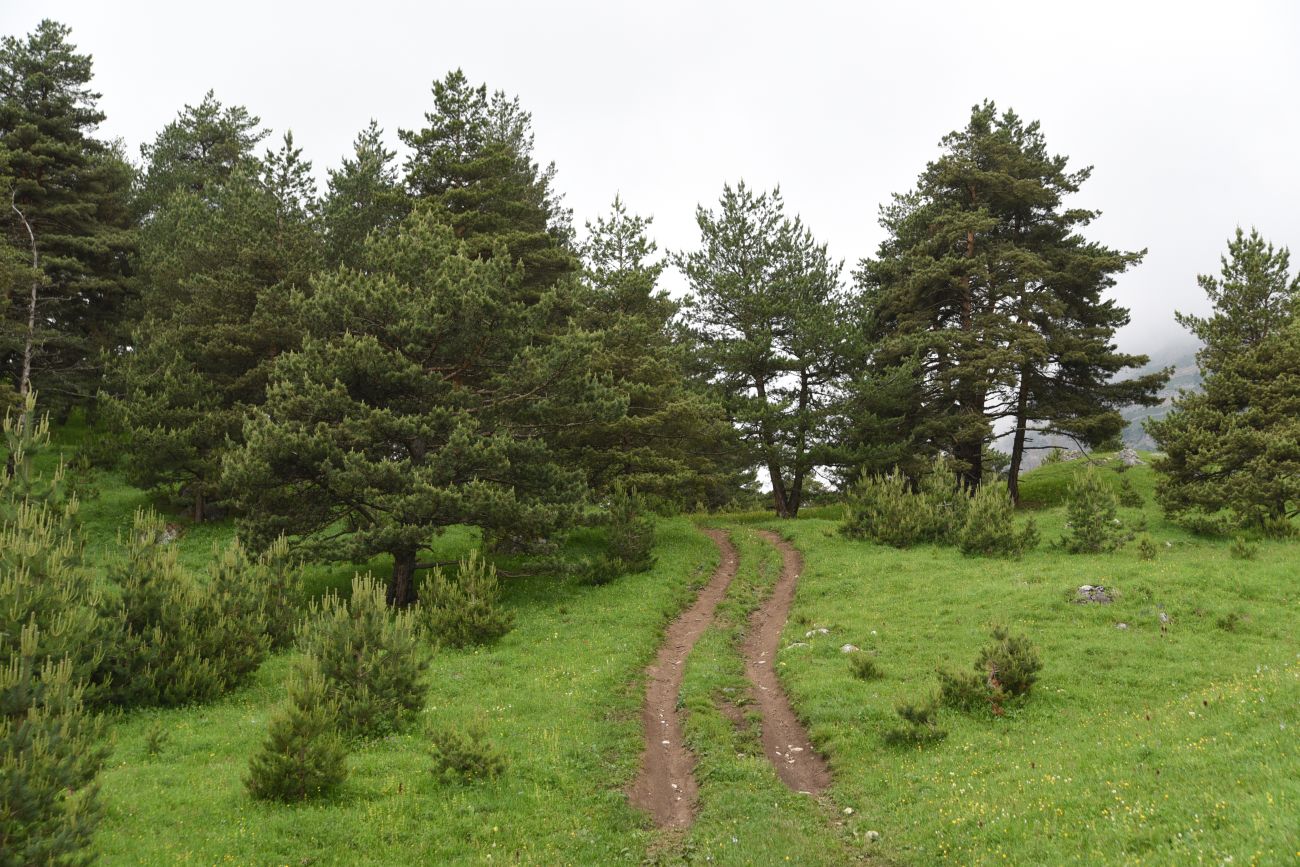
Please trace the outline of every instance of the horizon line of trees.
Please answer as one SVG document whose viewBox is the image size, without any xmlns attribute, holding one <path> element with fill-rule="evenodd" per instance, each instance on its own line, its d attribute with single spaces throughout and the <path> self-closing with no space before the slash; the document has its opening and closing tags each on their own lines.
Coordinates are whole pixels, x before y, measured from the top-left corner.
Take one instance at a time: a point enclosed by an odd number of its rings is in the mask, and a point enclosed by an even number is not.
<svg viewBox="0 0 1300 867">
<path fill-rule="evenodd" d="M 1156 404 L 1170 371 L 1133 375 L 1149 359 L 1117 350 L 1113 337 L 1130 313 L 1106 293 L 1146 252 L 1110 249 L 1083 234 L 1098 213 L 1069 204 L 1092 172 L 1050 151 L 1039 125 L 986 101 L 973 107 L 965 126 L 945 136 L 913 187 L 880 208 L 886 240 L 847 274 L 779 192 L 726 183 L 716 204 L 697 208 L 698 247 L 662 254 L 649 234 L 653 224 L 619 199 L 579 237 L 556 185 L 556 167 L 535 162 L 531 116 L 516 99 L 453 71 L 435 83 L 422 127 L 397 130 L 409 153 L 401 164 L 372 119 L 320 192 L 290 131 L 272 148 L 259 116 L 207 93 L 142 146 L 140 164 L 94 134 L 101 120 L 89 56 L 77 53 L 67 27 L 47 20 L 25 38 L 7 37 L 0 52 L 0 192 L 6 193 L 0 399 L 13 405 L 36 390 L 56 417 L 84 407 L 123 440 L 123 465 L 133 483 L 187 500 L 194 520 L 233 510 L 243 537 L 256 546 L 285 533 L 315 557 L 358 560 L 385 553 L 394 561 L 391 601 L 410 602 L 430 539 L 450 524 L 476 524 L 492 545 L 525 549 L 586 518 L 586 506 L 632 490 L 660 508 L 714 507 L 758 493 L 753 467 L 764 471 L 777 515 L 796 517 L 821 473 L 840 487 L 896 468 L 915 481 L 943 454 L 969 492 L 1001 474 L 1013 502 L 1031 436 L 1064 436 L 1091 447 L 1116 439 L 1124 406 Z M 666 267 L 684 274 L 690 294 L 677 302 L 658 286 Z M 1009 431 L 1010 455 L 991 449 Z"/>
</svg>

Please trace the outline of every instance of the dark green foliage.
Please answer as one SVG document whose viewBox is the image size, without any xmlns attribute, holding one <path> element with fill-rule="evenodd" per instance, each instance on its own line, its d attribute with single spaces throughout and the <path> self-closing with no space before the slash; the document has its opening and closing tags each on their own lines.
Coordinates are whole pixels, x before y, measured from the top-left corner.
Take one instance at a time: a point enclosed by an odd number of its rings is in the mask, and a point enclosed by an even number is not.
<svg viewBox="0 0 1300 867">
<path fill-rule="evenodd" d="M 1004 693 L 1009 696 L 1022 697 L 1028 695 L 1037 679 L 1041 664 L 1037 651 L 1028 640 L 1020 636 L 1012 636 L 1004 627 L 995 627 L 991 633 L 991 642 L 982 648 L 975 662 L 976 670 L 985 673 L 991 690 Z"/>
<path fill-rule="evenodd" d="M 1226 632 L 1234 633 L 1238 631 L 1246 618 L 1238 612 L 1229 612 L 1216 620 L 1216 627 Z"/>
<path fill-rule="evenodd" d="M 271 719 L 268 736 L 257 753 L 252 756 L 245 784 L 251 797 L 292 803 L 330 794 L 340 786 L 347 777 L 346 749 L 337 729 L 336 710 L 330 697 L 330 688 L 324 676 L 309 658 L 294 669 L 288 685 L 288 701 Z"/>
<path fill-rule="evenodd" d="M 419 130 L 399 130 L 399 137 L 412 151 L 406 162 L 406 182 L 411 193 L 444 215 L 472 258 L 504 257 L 509 264 L 522 263 L 521 289 L 528 300 L 536 301 L 561 278 L 576 271 L 579 264 L 570 247 L 570 216 L 553 187 L 555 168 L 553 164 L 543 168 L 533 161 L 534 139 L 530 114 L 522 109 L 519 100 L 497 91 L 489 95 L 486 85 L 473 86 L 459 69 L 432 83 L 434 110 L 425 114 L 426 126 Z"/>
<path fill-rule="evenodd" d="M 250 409 L 262 404 L 272 359 L 298 345 L 300 332 L 288 314 L 287 301 L 294 289 L 302 287 L 319 262 L 318 242 L 309 220 L 310 170 L 288 138 L 284 147 L 261 163 L 250 155 L 243 168 L 226 177 L 205 183 L 199 191 L 181 187 L 161 202 L 142 232 L 140 264 L 147 284 L 141 299 L 132 352 L 123 354 L 111 368 L 106 399 L 109 417 L 131 442 L 124 461 L 128 476 L 138 486 L 184 493 L 193 504 L 194 520 L 204 520 L 207 502 L 220 497 L 221 460 L 230 446 L 242 442 L 243 422 Z"/>
<path fill-rule="evenodd" d="M 798 217 L 787 217 L 780 191 L 756 194 L 742 183 L 724 186 L 717 212 L 697 207 L 696 221 L 700 230 L 700 250 L 677 256 L 678 267 L 686 274 L 693 296 L 686 312 L 701 355 L 746 445 L 751 461 L 767 469 L 775 508 L 779 517 L 797 517 L 806 480 L 817 465 L 831 462 L 826 454 L 840 415 L 841 385 L 851 353 L 847 351 L 854 337 L 849 301 L 840 282 L 841 267 Z"/>
<path fill-rule="evenodd" d="M 1067 534 L 1060 540 L 1069 553 L 1098 553 L 1118 549 L 1127 541 L 1128 536 L 1117 516 L 1117 499 L 1109 486 L 1103 483 L 1096 472 L 1090 467 L 1076 474 L 1070 485 L 1067 503 Z"/>
<path fill-rule="evenodd" d="M 303 568 L 300 559 L 290 549 L 288 540 L 281 536 L 258 556 L 253 581 L 261 587 L 266 609 L 266 620 L 265 631 L 272 650 L 283 649 L 293 644 L 301 617 L 305 599 L 303 584 Z"/>
<path fill-rule="evenodd" d="M 209 90 L 197 106 L 185 105 L 174 120 L 168 123 L 152 143 L 140 146 L 145 165 L 136 199 L 136 208 L 142 215 L 152 215 L 176 193 L 203 194 L 241 172 L 252 174 L 257 172 L 256 146 L 268 135 L 268 131 L 260 128 L 261 120 L 242 106 L 225 106 Z"/>
<path fill-rule="evenodd" d="M 472 728 L 467 730 L 445 728 L 430 734 L 431 774 L 439 782 L 465 784 L 494 779 L 500 776 L 506 770 L 506 757 L 480 730 Z"/>
<path fill-rule="evenodd" d="M 1231 556 L 1236 559 L 1245 560 L 1254 560 L 1258 555 L 1259 549 L 1258 545 L 1248 542 L 1244 536 L 1235 536 L 1230 550 Z"/>
<path fill-rule="evenodd" d="M 1006 491 L 999 486 L 985 485 L 978 490 L 967 508 L 965 521 L 956 535 L 957 546 L 964 554 L 990 556 L 1018 557 L 1038 543 L 1038 533 L 1033 519 L 1029 520 L 1023 530 L 1016 527 L 1014 506 Z"/>
<path fill-rule="evenodd" d="M 33 623 L 23 627 L 0 665 L 0 863 L 7 865 L 85 865 L 95 861 L 91 845 L 101 815 L 96 777 L 108 752 L 101 722 L 84 708 L 81 685 L 74 679 L 74 667 L 68 658 L 53 662 L 51 648 L 42 647 L 43 631 Z"/>
<path fill-rule="evenodd" d="M 626 405 L 583 371 L 591 336 L 581 333 L 554 334 L 549 325 L 551 296 L 530 304 L 521 297 L 517 271 L 502 258 L 479 261 L 429 207 L 417 208 L 395 234 L 374 234 L 367 242 L 364 272 L 343 269 L 317 277 L 311 293 L 290 296 L 291 318 L 302 329 L 302 347 L 275 357 L 263 410 L 245 420 L 242 448 L 226 457 L 224 485 L 244 511 L 240 534 L 259 545 L 282 533 L 298 537 L 304 550 L 320 558 L 354 560 L 387 553 L 395 560 L 388 595 L 398 605 L 414 602 L 416 563 L 441 528 L 462 523 L 536 540 L 576 521 L 582 496 L 582 471 L 559 461 L 540 434 L 556 417 L 575 412 L 593 419 L 617 415 Z"/>
<path fill-rule="evenodd" d="M 137 512 L 124 544 L 125 554 L 109 564 L 109 577 L 120 589 L 116 613 L 118 636 L 107 657 L 114 700 L 123 705 L 175 705 L 211 700 L 244 681 L 264 659 L 271 641 L 266 633 L 268 598 L 263 572 L 237 542 L 214 553 L 206 582 L 199 582 L 180 566 L 175 547 L 169 543 L 167 525 L 156 513 Z"/>
<path fill-rule="evenodd" d="M 1123 477 L 1120 481 L 1119 490 L 1117 496 L 1118 504 L 1123 507 L 1130 508 L 1140 508 L 1144 505 L 1144 501 L 1141 495 L 1133 486 L 1131 482 L 1127 477 Z"/>
<path fill-rule="evenodd" d="M 45 391 L 47 404 L 59 413 L 93 396 L 99 382 L 101 353 L 116 349 L 122 337 L 123 315 L 131 294 L 129 259 L 136 242 L 127 204 L 133 171 L 116 147 L 93 136 L 104 115 L 97 107 L 99 94 L 91 90 L 92 64 L 90 56 L 76 53 L 68 27 L 46 19 L 27 38 L 5 37 L 0 44 L 0 192 L 5 200 L 0 219 L 0 369 L 7 384 L 0 402 L 8 402 L 14 392 Z"/>
<path fill-rule="evenodd" d="M 1028 695 L 1037 679 L 1042 664 L 1036 650 L 1025 638 L 1010 635 L 1003 627 L 995 627 L 991 633 L 991 641 L 981 649 L 974 663 L 974 672 L 954 672 L 943 669 L 938 671 L 941 688 L 941 702 L 946 706 L 969 713 L 987 708 L 995 715 L 1001 715 L 1006 701 Z"/>
<path fill-rule="evenodd" d="M 160 755 L 169 739 L 170 732 L 162 723 L 161 719 L 155 718 L 145 733 L 144 743 L 146 755 L 151 758 Z"/>
<path fill-rule="evenodd" d="M 950 465 L 941 458 L 936 458 L 917 486 L 898 469 L 884 475 L 867 475 L 846 493 L 843 532 L 850 537 L 866 539 L 902 548 L 926 542 L 952 544 L 965 523 L 965 518 L 971 499 L 959 486 Z"/>
<path fill-rule="evenodd" d="M 973 107 L 968 125 L 942 139 L 942 154 L 920 174 L 916 187 L 882 209 L 881 223 L 888 233 L 875 258 L 862 262 L 856 276 L 868 306 L 868 337 L 880 343 L 870 359 L 874 369 L 907 371 L 914 384 L 900 427 L 921 456 L 943 449 L 954 456 L 970 488 L 982 483 L 985 448 L 998 421 L 1012 421 L 1014 438 L 1008 474 L 1014 500 L 1027 433 L 1066 434 L 1094 444 L 1120 432 L 1124 423 L 1117 410 L 1130 402 L 1153 403 L 1167 373 L 1126 379 L 1114 374 L 1146 362 L 1146 357 L 1117 353 L 1112 340 L 1117 329 L 1128 323 L 1128 311 L 1103 297 L 1118 275 L 1141 260 L 1142 254 L 1117 251 L 1087 240 L 1080 233 L 1098 214 L 1065 203 L 1090 176 L 1089 168 L 1069 172 L 1067 157 L 1050 154 L 1039 126 L 987 102 Z"/>
<path fill-rule="evenodd" d="M 876 680 L 884 677 L 884 673 L 880 668 L 873 657 L 865 653 L 860 652 L 849 655 L 849 668 L 854 677 L 865 681 Z"/>
<path fill-rule="evenodd" d="M 939 741 L 946 737 L 947 732 L 937 726 L 938 703 L 932 698 L 920 703 L 904 702 L 896 706 L 895 710 L 902 723 L 887 730 L 884 735 L 885 742 L 894 745 L 907 745 L 918 746 Z"/>
<path fill-rule="evenodd" d="M 629 213 L 617 198 L 609 215 L 587 224 L 588 237 L 582 246 L 583 276 L 571 299 L 574 325 L 595 333 L 596 339 L 586 363 L 592 375 L 607 378 L 626 401 L 626 410 L 607 420 L 569 426 L 557 439 L 557 445 L 569 459 L 585 468 L 588 486 L 598 499 L 620 488 L 636 490 L 660 503 L 686 509 L 709 499 L 712 489 L 726 484 L 732 456 L 742 452 L 716 393 L 699 374 L 700 359 L 690 338 L 677 321 L 681 306 L 657 285 L 666 266 L 647 234 L 652 221 Z"/>
<path fill-rule="evenodd" d="M 608 555 L 624 573 L 637 573 L 647 571 L 654 566 L 655 559 L 652 553 L 655 542 L 655 520 L 652 514 L 648 514 L 643 500 L 636 492 L 619 489 L 610 495 L 606 516 Z"/>
<path fill-rule="evenodd" d="M 337 705 L 338 727 L 345 735 L 376 736 L 395 731 L 423 707 L 427 696 L 423 676 L 428 664 L 428 653 L 417 633 L 414 610 L 391 610 L 386 604 L 383 586 L 366 573 L 353 578 L 350 599 L 344 600 L 331 591 L 318 603 L 313 602 L 301 632 L 300 645 L 324 678 L 329 693 Z"/>
<path fill-rule="evenodd" d="M 356 269 L 362 266 L 365 240 L 373 232 L 393 232 L 410 210 L 412 201 L 402 187 L 394 162 L 395 152 L 387 150 L 383 142 L 383 132 L 373 120 L 355 138 L 352 158 L 344 158 L 340 169 L 330 169 L 327 190 L 320 206 L 320 224 L 324 236 L 326 264 L 331 267 L 342 265 Z"/>
<path fill-rule="evenodd" d="M 471 552 L 451 578 L 440 568 L 431 569 L 421 586 L 418 618 L 421 625 L 434 642 L 442 646 L 461 647 L 492 643 L 509 631 L 513 624 L 514 614 L 501 606 L 499 585 L 495 568 L 475 552 Z"/>
<path fill-rule="evenodd" d="M 1168 516 L 1198 532 L 1221 533 L 1244 529 L 1289 534 L 1300 507 L 1300 400 L 1300 273 L 1291 278 L 1288 249 L 1276 249 L 1253 230 L 1247 235 L 1239 229 L 1222 261 L 1221 276 L 1202 275 L 1197 279 L 1214 307 L 1207 318 L 1179 314 L 1178 319 L 1205 344 L 1197 357 L 1202 376 L 1202 391 L 1180 393 L 1166 418 L 1147 422 L 1146 428 L 1164 453 L 1152 463 L 1161 476 L 1155 495 Z"/>
<path fill-rule="evenodd" d="M 1139 558 L 1145 561 L 1150 561 L 1155 559 L 1159 550 L 1149 535 L 1144 535 L 1139 539 L 1137 547 Z"/>
<path fill-rule="evenodd" d="M 966 712 L 973 712 L 997 705 L 999 697 L 990 685 L 988 673 L 964 672 L 939 669 L 937 673 L 940 681 L 940 701 L 944 706 Z"/>
</svg>

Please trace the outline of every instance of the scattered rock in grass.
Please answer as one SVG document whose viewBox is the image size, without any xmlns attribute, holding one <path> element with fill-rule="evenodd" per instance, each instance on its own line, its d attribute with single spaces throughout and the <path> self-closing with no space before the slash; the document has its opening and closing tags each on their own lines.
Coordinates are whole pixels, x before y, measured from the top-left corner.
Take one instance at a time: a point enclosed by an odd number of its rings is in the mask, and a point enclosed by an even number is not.
<svg viewBox="0 0 1300 867">
<path fill-rule="evenodd" d="M 1074 601 L 1078 604 L 1109 604 L 1114 600 L 1111 591 L 1100 585 L 1092 585 L 1086 584 L 1078 587 Z"/>
<path fill-rule="evenodd" d="M 816 635 L 824 635 L 829 634 L 829 629 L 825 627 L 817 627 L 811 630 L 810 630 L 805 633 L 805 638 L 810 638 Z"/>
<path fill-rule="evenodd" d="M 879 832 L 874 830 L 870 830 L 866 832 L 866 839 L 870 842 L 875 842 L 879 840 L 881 836 Z"/>
<path fill-rule="evenodd" d="M 854 811 L 852 807 L 845 807 L 842 811 L 844 815 L 852 815 Z"/>
<path fill-rule="evenodd" d="M 1126 447 L 1120 451 L 1119 459 L 1124 467 L 1129 468 L 1146 463 L 1140 459 L 1136 450 L 1130 447 Z"/>
<path fill-rule="evenodd" d="M 850 653 L 857 652 L 861 649 L 852 644 L 844 644 L 840 649 L 842 653 Z"/>
<path fill-rule="evenodd" d="M 795 642 L 783 648 L 783 651 L 789 650 L 797 648 L 807 648 L 811 646 L 806 642 Z"/>
<path fill-rule="evenodd" d="M 1126 622 L 1121 622 L 1116 624 L 1116 628 L 1119 630 L 1126 630 L 1130 627 Z"/>
</svg>

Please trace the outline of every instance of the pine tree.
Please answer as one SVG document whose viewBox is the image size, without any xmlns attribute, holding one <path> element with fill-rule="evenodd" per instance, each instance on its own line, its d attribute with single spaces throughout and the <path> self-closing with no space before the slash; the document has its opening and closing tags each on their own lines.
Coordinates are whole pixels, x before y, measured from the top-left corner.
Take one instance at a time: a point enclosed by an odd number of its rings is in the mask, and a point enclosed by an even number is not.
<svg viewBox="0 0 1300 867">
<path fill-rule="evenodd" d="M 0 661 L 0 857 L 6 865 L 50 864 L 89 865 L 95 860 L 92 841 L 101 816 L 96 777 L 107 755 L 102 722 L 85 709 L 81 685 L 74 679 L 74 667 L 68 659 L 53 661 L 47 648 L 42 646 L 43 632 L 33 623 L 25 625 L 15 641 L 17 648 Z"/>
<path fill-rule="evenodd" d="M 706 498 L 708 487 L 718 484 L 737 445 L 719 398 L 691 376 L 693 343 L 676 321 L 680 307 L 657 285 L 666 263 L 656 257 L 657 247 L 646 235 L 652 221 L 629 213 L 617 197 L 610 215 L 587 224 L 588 236 L 581 248 L 586 269 L 575 297 L 574 325 L 595 335 L 596 347 L 586 361 L 593 376 L 604 377 L 613 389 L 626 396 L 628 410 L 607 422 L 566 425 L 566 433 L 559 438 L 563 453 L 586 470 L 588 485 L 599 498 L 608 495 L 617 487 L 632 488 L 653 499 L 688 507 Z"/>
<path fill-rule="evenodd" d="M 45 395 L 45 404 L 60 413 L 92 397 L 98 385 L 100 355 L 120 344 L 123 309 L 131 293 L 129 258 L 136 242 L 126 202 L 133 173 L 116 147 L 93 137 L 104 116 L 97 106 L 99 94 L 90 89 L 93 62 L 68 41 L 69 28 L 46 19 L 24 39 L 6 36 L 0 44 L 0 194 L 3 198 L 2 220 L 8 276 L 0 309 L 0 364 L 12 390 L 24 394 L 37 389 Z M 14 274 L 17 255 L 26 263 L 21 276 Z"/>
<path fill-rule="evenodd" d="M 419 130 L 399 130 L 400 138 L 413 152 L 406 162 L 406 182 L 411 194 L 444 210 L 457 235 L 474 256 L 499 256 L 498 247 L 503 244 L 511 263 L 522 262 L 524 274 L 521 288 L 531 301 L 562 277 L 576 272 L 578 263 L 570 248 L 570 218 L 553 187 L 555 168 L 553 163 L 543 168 L 533 161 L 534 138 L 531 117 L 517 100 L 498 90 L 489 96 L 486 85 L 472 86 L 459 68 L 433 84 L 434 110 L 425 114 L 426 126 Z"/>
<path fill-rule="evenodd" d="M 257 545 L 284 532 L 324 557 L 355 560 L 388 553 L 395 561 L 388 596 L 399 605 L 413 602 L 418 556 L 444 527 L 464 523 L 538 539 L 575 520 L 582 495 L 582 472 L 560 463 L 541 436 L 556 415 L 578 412 L 597 421 L 622 411 L 620 398 L 584 375 L 593 341 L 586 334 L 551 335 L 549 295 L 530 305 L 519 296 L 519 272 L 502 257 L 479 260 L 428 207 L 417 209 L 393 236 L 372 235 L 367 243 L 363 269 L 322 274 L 309 294 L 292 295 L 293 318 L 304 334 L 301 349 L 276 357 L 264 407 L 245 423 L 242 449 L 226 458 L 224 482 L 246 515 L 240 531 Z"/>
<path fill-rule="evenodd" d="M 225 106 L 209 90 L 197 106 L 185 105 L 175 119 L 160 132 L 152 143 L 142 145 L 141 152 L 146 163 L 135 202 L 136 211 L 146 216 L 154 214 L 174 193 L 183 192 L 201 195 L 214 185 L 222 184 L 238 173 L 254 173 L 258 170 L 255 148 L 268 134 L 268 130 L 260 129 L 261 120 L 242 106 Z"/>
<path fill-rule="evenodd" d="M 73 683 L 87 690 L 85 700 L 97 705 L 103 697 L 102 672 L 104 649 L 113 639 L 111 625 L 104 619 L 102 594 L 84 558 L 84 543 L 77 524 L 78 499 L 66 491 L 61 464 L 49 475 L 35 469 L 36 460 L 50 449 L 48 417 L 37 417 L 35 395 L 28 395 L 22 416 L 35 421 L 19 424 L 19 413 L 8 414 L 3 425 L 4 449 L 13 459 L 13 473 L 0 475 L 0 665 L 19 652 L 19 637 L 27 626 L 39 629 L 41 656 L 30 659 L 32 672 L 46 665 L 68 663 Z"/>
<path fill-rule="evenodd" d="M 381 130 L 374 120 L 358 134 L 353 147 L 353 158 L 344 159 L 340 168 L 329 170 L 328 188 L 319 210 L 324 239 L 326 264 L 331 267 L 342 265 L 355 269 L 361 266 L 365 239 L 373 232 L 393 231 L 409 211 L 411 202 L 401 183 L 394 161 L 396 153 L 385 148 Z"/>
<path fill-rule="evenodd" d="M 211 501 L 220 498 L 220 461 L 229 444 L 240 442 L 245 414 L 263 402 L 269 366 L 274 357 L 297 346 L 299 335 L 289 319 L 288 297 L 320 263 L 320 246 L 309 216 L 312 197 L 310 170 L 287 135 L 284 149 L 270 153 L 255 174 L 241 168 L 223 181 L 210 181 L 201 193 L 177 189 L 154 214 L 143 231 L 142 266 L 147 282 L 134 335 L 134 351 L 123 355 L 110 371 L 106 408 L 118 427 L 126 432 L 134 446 L 126 455 L 127 476 L 138 486 L 188 494 L 194 520 L 203 521 Z"/>
<path fill-rule="evenodd" d="M 713 377 L 726 396 L 728 411 L 755 459 L 768 470 L 776 512 L 781 518 L 798 516 L 804 481 L 817 465 L 833 426 L 851 335 L 847 327 L 847 304 L 839 279 L 840 268 L 797 217 L 787 218 L 779 190 L 756 195 L 743 184 L 725 187 L 716 213 L 702 207 L 696 209 L 702 248 L 677 257 L 693 292 L 687 317 L 699 336 L 698 346 L 709 361 Z"/>
<path fill-rule="evenodd" d="M 357 574 L 353 580 L 349 600 L 342 600 L 337 593 L 328 593 L 320 603 L 313 603 L 300 635 L 300 645 L 313 666 L 318 669 L 335 704 L 339 729 L 347 735 L 378 736 L 399 729 L 409 716 L 423 708 L 427 692 L 422 680 L 429 658 L 416 630 L 415 609 L 393 610 L 386 605 L 384 587 L 367 574 Z"/>
<path fill-rule="evenodd" d="M 338 788 L 347 777 L 346 749 L 337 729 L 336 711 L 329 694 L 329 685 L 314 661 L 309 657 L 294 668 L 287 686 L 288 702 L 271 719 L 267 739 L 250 761 L 249 775 L 245 780 L 246 788 L 254 798 L 292 803 L 326 795 Z"/>
<path fill-rule="evenodd" d="M 1291 519 L 1300 513 L 1300 361 L 1300 274 L 1290 277 L 1289 250 L 1268 244 L 1254 229 L 1248 235 L 1238 229 L 1222 262 L 1221 276 L 1202 275 L 1197 279 L 1214 306 L 1208 318 L 1180 314 L 1177 319 L 1204 342 L 1197 359 L 1203 376 L 1201 392 L 1179 394 L 1166 418 L 1146 422 L 1162 453 L 1152 464 L 1161 477 L 1155 494 L 1168 515 L 1197 529 L 1218 530 L 1249 528 L 1281 533 L 1291 533 Z"/>
<path fill-rule="evenodd" d="M 1064 205 L 1089 177 L 1090 169 L 1067 171 L 1068 158 L 1049 154 L 1039 127 L 987 102 L 974 107 L 968 125 L 942 139 L 943 154 L 920 175 L 916 188 L 882 209 L 881 225 L 890 233 L 874 259 L 862 261 L 856 276 L 867 305 L 876 370 L 905 369 L 917 380 L 910 407 L 903 412 L 921 450 L 950 452 L 958 461 L 967 486 L 974 490 L 983 481 L 983 454 L 998 421 L 1012 419 L 1015 432 L 1008 484 L 1014 499 L 1027 431 L 1066 435 L 1096 444 L 1123 429 L 1117 408 L 1133 402 L 1154 403 L 1167 372 L 1121 381 L 1114 375 L 1147 362 L 1146 357 L 1116 352 L 1112 343 L 1114 332 L 1129 321 L 1127 310 L 1101 297 L 1118 275 L 1139 262 L 1143 254 L 1116 252 L 1079 235 L 1097 213 Z"/>
</svg>

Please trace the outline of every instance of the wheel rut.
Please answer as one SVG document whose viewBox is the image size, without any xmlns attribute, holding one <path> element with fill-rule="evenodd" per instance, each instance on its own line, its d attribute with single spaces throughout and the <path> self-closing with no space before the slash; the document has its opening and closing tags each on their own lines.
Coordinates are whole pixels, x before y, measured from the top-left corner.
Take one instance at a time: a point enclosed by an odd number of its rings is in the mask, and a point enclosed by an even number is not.
<svg viewBox="0 0 1300 867">
<path fill-rule="evenodd" d="M 772 762 L 779 777 L 789 788 L 797 792 L 817 795 L 830 785 L 831 775 L 825 758 L 813 748 L 805 728 L 795 714 L 781 685 L 775 669 L 781 634 L 789 615 L 802 569 L 802 557 L 794 547 L 774 532 L 762 531 L 761 535 L 778 550 L 782 558 L 782 567 L 779 579 L 767 600 L 752 614 L 743 647 L 746 675 L 754 687 L 755 699 L 762 716 L 761 741 L 767 758 Z"/>
<path fill-rule="evenodd" d="M 645 739 L 639 774 L 627 790 L 630 803 L 649 814 L 659 828 L 684 828 L 690 824 L 694 815 L 698 790 L 693 774 L 694 758 L 684 743 L 684 712 L 677 707 L 685 662 L 696 642 L 712 623 L 717 605 L 723 598 L 738 568 L 738 555 L 727 534 L 719 530 L 704 530 L 718 547 L 721 555 L 720 564 L 693 604 L 668 627 L 658 654 L 647 670 L 648 682 L 642 717 Z"/>
</svg>

